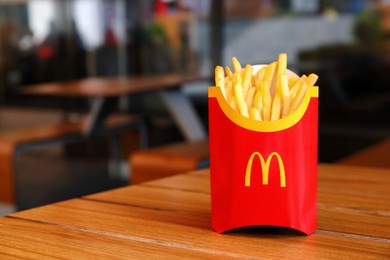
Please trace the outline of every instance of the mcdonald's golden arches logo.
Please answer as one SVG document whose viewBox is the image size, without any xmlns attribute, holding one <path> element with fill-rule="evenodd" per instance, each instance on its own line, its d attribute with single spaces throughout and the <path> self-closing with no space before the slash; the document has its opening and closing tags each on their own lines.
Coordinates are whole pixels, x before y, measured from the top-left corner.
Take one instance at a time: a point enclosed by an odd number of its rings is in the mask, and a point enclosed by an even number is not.
<svg viewBox="0 0 390 260">
<path fill-rule="evenodd" d="M 250 186 L 251 184 L 251 174 L 253 161 L 255 157 L 259 158 L 261 167 L 262 179 L 262 184 L 264 185 L 268 185 L 269 173 L 270 164 L 274 156 L 278 161 L 280 173 L 280 187 L 286 187 L 286 181 L 285 170 L 282 158 L 281 157 L 277 152 L 272 152 L 268 157 L 266 161 L 260 152 L 254 152 L 250 157 L 247 164 L 245 178 L 245 186 Z"/>
</svg>

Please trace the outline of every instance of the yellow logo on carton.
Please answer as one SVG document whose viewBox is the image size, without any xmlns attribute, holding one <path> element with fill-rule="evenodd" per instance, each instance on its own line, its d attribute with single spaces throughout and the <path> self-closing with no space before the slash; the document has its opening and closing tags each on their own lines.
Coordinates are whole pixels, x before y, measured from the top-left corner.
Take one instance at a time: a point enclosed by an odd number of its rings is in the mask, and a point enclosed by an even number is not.
<svg viewBox="0 0 390 260">
<path fill-rule="evenodd" d="M 251 174 L 253 161 L 255 157 L 258 157 L 260 161 L 261 168 L 262 174 L 262 184 L 264 185 L 268 185 L 269 173 L 270 164 L 273 157 L 276 157 L 278 161 L 280 173 L 280 187 L 286 187 L 286 181 L 285 170 L 282 158 L 281 157 L 277 152 L 272 152 L 268 157 L 266 161 L 263 156 L 258 152 L 254 152 L 250 157 L 247 164 L 245 179 L 245 186 L 250 186 L 251 178 Z"/>
</svg>

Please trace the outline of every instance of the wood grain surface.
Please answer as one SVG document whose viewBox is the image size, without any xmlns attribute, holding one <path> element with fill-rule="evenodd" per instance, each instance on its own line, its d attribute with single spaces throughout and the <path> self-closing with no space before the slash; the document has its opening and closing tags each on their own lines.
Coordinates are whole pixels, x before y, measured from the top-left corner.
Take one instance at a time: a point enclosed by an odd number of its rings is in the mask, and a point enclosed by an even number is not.
<svg viewBox="0 0 390 260">
<path fill-rule="evenodd" d="M 325 164 L 319 164 L 318 210 L 318 229 L 313 235 L 306 236 L 292 230 L 273 227 L 254 227 L 238 229 L 221 234 L 214 233 L 211 227 L 209 170 L 191 172 L 145 183 L 86 196 L 12 214 L 0 219 L 0 259 L 12 258 L 47 259 L 57 258 L 70 259 L 102 259 L 225 259 L 347 259 L 388 259 L 390 255 L 390 212 L 389 208 L 390 190 L 390 172 L 384 169 L 355 167 Z"/>
</svg>

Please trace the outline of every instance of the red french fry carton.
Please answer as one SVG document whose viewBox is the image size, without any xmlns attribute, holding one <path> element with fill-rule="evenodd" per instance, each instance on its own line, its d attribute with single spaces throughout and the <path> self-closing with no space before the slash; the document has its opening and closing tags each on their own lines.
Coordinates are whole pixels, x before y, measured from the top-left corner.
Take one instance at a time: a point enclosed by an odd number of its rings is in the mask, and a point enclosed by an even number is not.
<svg viewBox="0 0 390 260">
<path fill-rule="evenodd" d="M 282 119 L 274 121 L 257 121 L 244 117 L 232 109 L 224 98 L 219 87 L 209 87 L 208 92 L 209 116 L 210 166 L 212 223 L 212 228 L 219 233 L 236 228 L 250 226 L 276 226 L 296 229 L 308 235 L 316 231 L 317 174 L 318 128 L 318 87 L 309 87 L 300 107 L 292 114 Z"/>
</svg>

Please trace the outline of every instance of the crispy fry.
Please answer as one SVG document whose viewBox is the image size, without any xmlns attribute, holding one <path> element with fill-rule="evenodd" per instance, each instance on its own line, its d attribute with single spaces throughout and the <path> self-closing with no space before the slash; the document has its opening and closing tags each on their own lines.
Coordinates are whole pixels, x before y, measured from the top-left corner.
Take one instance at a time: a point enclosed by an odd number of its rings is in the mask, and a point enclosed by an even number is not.
<svg viewBox="0 0 390 260">
<path fill-rule="evenodd" d="M 238 110 L 240 113 L 242 115 L 249 118 L 248 109 L 247 104 L 246 104 L 242 89 L 241 81 L 241 77 L 237 74 L 234 74 L 233 79 L 233 87 L 234 97 Z"/>
<path fill-rule="evenodd" d="M 216 86 L 220 87 L 223 86 L 224 86 L 224 82 L 225 78 L 223 68 L 221 66 L 217 66 L 215 69 L 215 82 Z"/>
<path fill-rule="evenodd" d="M 265 74 L 268 66 L 265 66 L 261 68 L 257 73 L 256 77 L 258 82 L 260 82 L 264 80 Z"/>
<path fill-rule="evenodd" d="M 261 115 L 259 110 L 253 107 L 252 106 L 249 112 L 251 120 L 252 119 L 259 120 L 257 121 L 262 121 Z"/>
<path fill-rule="evenodd" d="M 267 70 L 265 74 L 264 80 L 267 81 L 269 85 L 268 86 L 270 90 L 271 96 L 274 97 L 276 85 L 276 79 L 275 75 L 277 75 L 277 70 L 278 62 L 272 62 L 272 63 L 268 65 Z"/>
<path fill-rule="evenodd" d="M 311 73 L 308 77 L 306 81 L 307 86 L 314 86 L 314 85 L 316 82 L 318 78 L 318 75 L 317 75 L 313 73 Z"/>
<path fill-rule="evenodd" d="M 262 109 L 262 117 L 264 121 L 269 121 L 270 117 L 271 106 L 272 100 L 269 89 L 269 83 L 266 81 L 262 81 L 258 86 L 258 88 L 261 92 L 263 108 Z"/>
<path fill-rule="evenodd" d="M 271 107 L 267 107 L 263 105 L 262 113 L 261 114 L 263 121 L 270 121 L 271 113 Z"/>
<path fill-rule="evenodd" d="M 278 59 L 277 72 L 275 76 L 276 78 L 276 84 L 275 88 L 271 88 L 271 95 L 276 95 L 274 94 L 281 91 L 281 89 L 280 76 L 286 74 L 287 66 L 287 56 L 285 53 L 281 53 L 280 55 L 279 53 Z M 275 89 L 274 91 L 273 93 L 273 89 Z"/>
<path fill-rule="evenodd" d="M 254 96 L 253 103 L 253 107 L 257 109 L 258 111 L 262 111 L 263 107 L 263 101 L 262 94 L 260 89 L 257 89 L 255 94 Z"/>
<path fill-rule="evenodd" d="M 251 82 L 250 86 L 255 87 L 257 86 L 257 80 L 256 76 L 252 75 L 251 78 Z"/>
<path fill-rule="evenodd" d="M 243 73 L 242 84 L 242 88 L 244 96 L 246 96 L 246 94 L 249 88 L 250 82 L 251 84 L 251 80 L 253 73 L 253 67 L 249 65 L 246 65 L 246 66 Z"/>
<path fill-rule="evenodd" d="M 290 91 L 299 80 L 301 78 L 297 77 L 290 77 L 289 80 L 288 84 L 289 86 Z"/>
<path fill-rule="evenodd" d="M 281 74 L 279 77 L 279 84 L 280 84 L 278 88 L 279 89 L 281 94 L 287 96 L 289 96 L 289 90 L 288 83 L 288 79 L 286 74 Z"/>
<path fill-rule="evenodd" d="M 286 53 L 281 53 L 280 55 L 279 53 L 278 60 L 278 75 L 286 74 L 287 66 L 287 57 Z"/>
<path fill-rule="evenodd" d="M 246 95 L 246 96 L 245 100 L 248 108 L 252 107 L 254 102 L 254 98 L 256 90 L 256 87 L 250 87 Z"/>
<path fill-rule="evenodd" d="M 225 86 L 225 80 L 224 71 L 222 67 L 221 66 L 217 66 L 215 69 L 215 80 L 216 86 L 220 87 L 222 93 L 225 99 L 226 99 Z"/>
<path fill-rule="evenodd" d="M 232 99 L 233 93 L 232 81 L 227 77 L 225 78 L 228 78 L 228 80 L 225 84 L 226 100 L 227 100 L 229 104 L 231 99 Z"/>
<path fill-rule="evenodd" d="M 230 107 L 234 110 L 238 112 L 239 112 L 237 108 L 237 107 L 234 96 L 233 96 L 229 103 Z"/>
<path fill-rule="evenodd" d="M 306 74 L 305 76 L 304 74 L 302 77 L 298 79 L 298 80 L 294 85 L 291 89 L 290 87 L 290 94 L 293 99 L 295 97 L 295 95 L 303 83 L 306 82 L 307 78 Z"/>
<path fill-rule="evenodd" d="M 235 74 L 236 73 L 240 73 L 242 69 L 242 67 L 240 63 L 235 56 L 234 58 L 233 56 L 232 61 L 232 62 Z"/>
<path fill-rule="evenodd" d="M 247 106 L 245 102 L 245 99 L 243 102 L 240 98 L 240 97 L 235 96 L 234 99 L 235 103 L 237 107 L 238 112 L 243 116 L 249 118 L 249 115 Z"/>
<path fill-rule="evenodd" d="M 283 74 L 279 76 L 279 81 L 280 87 L 279 85 L 280 90 L 282 105 L 281 118 L 282 118 L 288 115 L 290 108 L 290 96 L 288 84 L 288 79 L 286 74 Z"/>
<path fill-rule="evenodd" d="M 305 81 L 300 85 L 300 87 L 295 96 L 292 102 L 290 109 L 289 114 L 293 114 L 291 113 L 295 112 L 302 102 L 303 99 L 306 93 L 307 87 L 307 85 Z"/>
<path fill-rule="evenodd" d="M 229 78 L 230 77 L 234 74 L 233 73 L 229 67 L 227 66 L 225 67 L 226 73 L 226 74 Z"/>
<path fill-rule="evenodd" d="M 268 81 L 270 85 L 272 83 L 275 73 L 277 66 L 277 62 L 273 62 L 271 63 L 270 63 L 267 67 L 264 77 L 264 81 Z"/>
<path fill-rule="evenodd" d="M 276 93 L 276 94 L 272 103 L 271 113 L 270 120 L 272 121 L 280 119 L 281 107 L 281 97 L 280 93 Z"/>
</svg>

